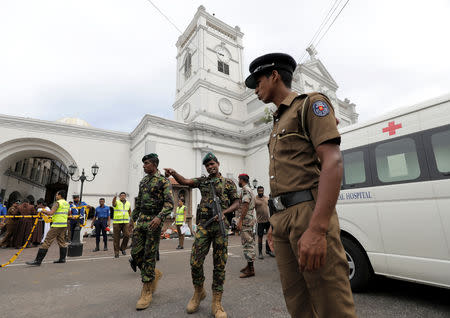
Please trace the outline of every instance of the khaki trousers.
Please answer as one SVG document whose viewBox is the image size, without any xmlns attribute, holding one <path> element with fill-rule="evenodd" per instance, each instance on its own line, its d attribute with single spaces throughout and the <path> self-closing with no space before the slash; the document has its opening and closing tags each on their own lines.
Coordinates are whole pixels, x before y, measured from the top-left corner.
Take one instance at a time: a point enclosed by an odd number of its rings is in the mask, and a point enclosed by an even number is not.
<svg viewBox="0 0 450 318">
<path fill-rule="evenodd" d="M 113 235 L 114 249 L 115 255 L 119 255 L 119 248 L 121 252 L 126 250 L 130 234 L 129 233 L 129 223 L 117 223 L 113 224 Z M 123 237 L 122 244 L 120 244 L 120 236 L 121 232 L 123 233 Z"/>
<path fill-rule="evenodd" d="M 181 226 L 183 225 L 176 225 L 177 229 L 178 236 L 179 240 L 179 246 L 183 247 L 184 245 L 184 234 L 181 234 Z"/>
<path fill-rule="evenodd" d="M 291 316 L 295 318 L 319 317 L 323 318 L 334 317 L 338 318 L 351 317 L 356 317 L 353 298 L 349 281 L 349 269 L 344 250 L 340 238 L 340 230 L 336 211 L 334 211 L 330 220 L 329 229 L 327 236 L 327 248 L 326 263 L 319 270 L 300 272 L 299 268 L 297 243 L 303 233 L 307 229 L 315 204 L 314 200 L 295 205 L 273 215 L 270 220 L 273 227 L 273 240 L 277 263 L 280 274 L 281 282 L 287 308 Z"/>
<path fill-rule="evenodd" d="M 67 244 L 65 238 L 67 228 L 65 227 L 51 227 L 46 236 L 41 248 L 44 249 L 48 249 L 51 245 L 56 238 L 59 247 L 67 247 Z"/>
</svg>

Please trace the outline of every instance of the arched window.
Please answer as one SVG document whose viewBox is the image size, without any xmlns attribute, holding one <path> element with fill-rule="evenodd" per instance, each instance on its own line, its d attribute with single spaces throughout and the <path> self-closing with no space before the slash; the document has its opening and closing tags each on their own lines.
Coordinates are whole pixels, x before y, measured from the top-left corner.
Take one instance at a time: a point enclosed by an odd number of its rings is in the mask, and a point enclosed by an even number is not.
<svg viewBox="0 0 450 318">
<path fill-rule="evenodd" d="M 36 159 L 33 159 L 33 163 L 30 176 L 30 180 L 35 180 L 36 178 L 38 163 Z"/>
<path fill-rule="evenodd" d="M 191 53 L 188 52 L 186 55 L 184 62 L 184 71 L 185 79 L 187 79 L 191 76 L 192 62 L 192 58 Z"/>
<path fill-rule="evenodd" d="M 21 173 L 22 176 L 25 176 L 26 172 L 27 174 L 28 164 L 28 159 L 24 159 L 24 160 Z"/>
<path fill-rule="evenodd" d="M 39 163 L 37 168 L 35 181 L 40 183 L 42 178 L 41 179 L 42 175 L 42 170 L 41 172 L 42 168 L 41 163 Z"/>
</svg>

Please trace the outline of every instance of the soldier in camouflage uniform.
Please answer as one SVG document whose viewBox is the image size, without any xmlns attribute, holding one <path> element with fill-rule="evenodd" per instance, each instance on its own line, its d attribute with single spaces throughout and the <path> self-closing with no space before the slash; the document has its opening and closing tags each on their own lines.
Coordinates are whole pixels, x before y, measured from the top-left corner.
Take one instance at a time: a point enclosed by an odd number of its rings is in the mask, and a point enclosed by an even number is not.
<svg viewBox="0 0 450 318">
<path fill-rule="evenodd" d="M 223 214 L 230 213 L 238 208 L 239 200 L 237 193 L 236 186 L 232 180 L 223 177 L 219 172 L 219 164 L 218 160 L 214 154 L 210 152 L 202 159 L 209 176 L 204 176 L 192 179 L 186 179 L 171 168 L 166 169 L 166 175 L 171 175 L 176 179 L 178 183 L 199 189 L 201 193 L 201 200 L 197 212 L 197 220 L 198 228 L 192 248 L 190 265 L 193 283 L 195 289 L 194 294 L 187 306 L 187 312 L 190 314 L 196 312 L 199 307 L 200 301 L 204 299 L 206 295 L 203 285 L 205 279 L 203 269 L 203 264 L 212 242 L 213 250 L 213 261 L 214 265 L 212 289 L 213 293 L 212 308 L 212 314 L 217 318 L 226 318 L 227 315 L 222 306 L 221 301 L 223 290 L 223 285 L 225 278 L 225 267 L 227 260 L 227 255 L 228 238 L 221 235 L 218 222 L 213 222 L 206 229 L 202 225 L 212 217 L 211 204 L 213 201 L 213 195 L 210 186 L 210 180 L 214 182 L 215 190 L 217 195 L 220 199 Z"/>
<path fill-rule="evenodd" d="M 161 233 L 161 229 L 165 219 L 172 212 L 174 205 L 170 181 L 159 173 L 158 168 L 159 160 L 157 154 L 152 153 L 142 157 L 144 171 L 147 175 L 142 179 L 139 185 L 139 193 L 136 202 L 136 206 L 132 213 L 131 218 L 136 224 L 133 234 L 130 264 L 134 271 L 136 271 L 136 266 L 140 268 L 143 285 L 141 296 L 136 305 L 136 310 L 142 310 L 149 306 L 152 299 L 152 295 L 156 289 L 158 281 L 162 277 L 162 272 L 155 268 L 156 261 L 155 258 L 159 243 Z"/>
<path fill-rule="evenodd" d="M 253 231 L 253 228 L 255 224 L 254 210 L 255 206 L 255 196 L 248 184 L 249 182 L 249 176 L 246 174 L 240 174 L 238 178 L 239 180 L 239 185 L 242 189 L 240 200 L 240 214 L 237 229 L 240 233 L 244 256 L 247 262 L 247 266 L 242 269 L 241 272 L 240 278 L 247 278 L 255 275 L 254 269 L 255 251 L 255 239 Z"/>
</svg>

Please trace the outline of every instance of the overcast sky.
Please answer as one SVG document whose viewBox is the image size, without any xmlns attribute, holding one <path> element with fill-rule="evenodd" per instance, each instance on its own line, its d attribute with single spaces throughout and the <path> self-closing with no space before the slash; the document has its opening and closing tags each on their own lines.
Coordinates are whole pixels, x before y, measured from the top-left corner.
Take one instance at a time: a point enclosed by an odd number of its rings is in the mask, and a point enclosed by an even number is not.
<svg viewBox="0 0 450 318">
<path fill-rule="evenodd" d="M 172 119 L 175 90 L 176 42 L 180 33 L 146 0 L 0 0 L 0 113 L 50 120 L 66 117 L 80 117 L 96 127 L 131 132 L 146 113 Z M 364 121 L 391 109 L 412 104 L 450 92 L 450 1 L 441 0 L 377 1 L 351 0 L 317 47 L 318 56 L 339 85 L 338 98 L 348 98 L 357 105 L 360 121 Z M 153 0 L 155 4 L 183 31 L 187 26 L 201 3 L 208 12 L 232 26 L 239 25 L 244 35 L 245 76 L 248 72 L 248 63 L 255 57 L 273 51 L 287 52 L 299 60 L 334 0 L 268 1 L 221 1 Z"/>
</svg>

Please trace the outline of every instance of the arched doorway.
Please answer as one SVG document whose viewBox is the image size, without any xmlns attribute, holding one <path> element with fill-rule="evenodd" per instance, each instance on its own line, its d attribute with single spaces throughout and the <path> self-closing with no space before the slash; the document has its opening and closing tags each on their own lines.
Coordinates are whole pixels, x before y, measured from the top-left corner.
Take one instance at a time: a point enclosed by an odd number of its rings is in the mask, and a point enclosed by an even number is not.
<svg viewBox="0 0 450 318">
<path fill-rule="evenodd" d="M 20 138 L 0 144 L 0 191 L 4 191 L 6 197 L 15 192 L 22 194 L 21 198 L 26 197 L 35 201 L 40 198 L 44 198 L 50 204 L 54 199 L 56 191 L 61 190 L 67 190 L 69 185 L 68 166 L 75 161 L 71 155 L 64 149 L 55 143 L 48 140 L 36 138 Z"/>
</svg>

